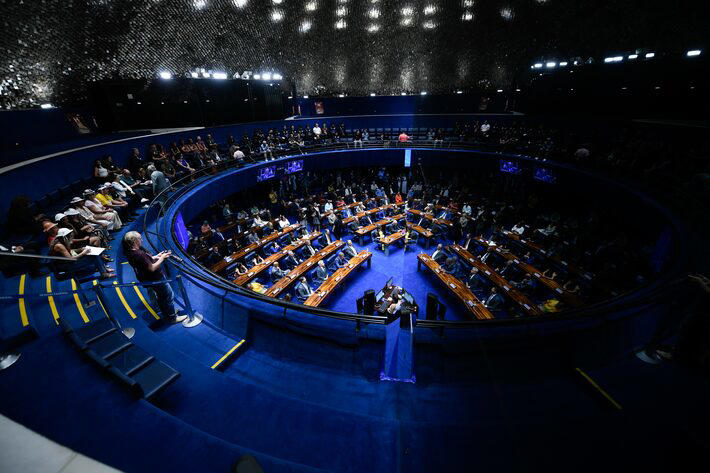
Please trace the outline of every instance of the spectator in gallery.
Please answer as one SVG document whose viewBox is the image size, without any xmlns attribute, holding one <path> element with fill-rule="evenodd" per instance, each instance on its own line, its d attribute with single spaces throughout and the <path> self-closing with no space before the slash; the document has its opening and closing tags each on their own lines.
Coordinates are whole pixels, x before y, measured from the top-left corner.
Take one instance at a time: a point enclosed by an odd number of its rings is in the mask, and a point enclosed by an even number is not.
<svg viewBox="0 0 710 473">
<path fill-rule="evenodd" d="M 105 182 L 108 177 L 109 171 L 105 168 L 100 160 L 96 160 L 94 164 L 93 172 L 93 176 L 96 182 Z"/>
</svg>

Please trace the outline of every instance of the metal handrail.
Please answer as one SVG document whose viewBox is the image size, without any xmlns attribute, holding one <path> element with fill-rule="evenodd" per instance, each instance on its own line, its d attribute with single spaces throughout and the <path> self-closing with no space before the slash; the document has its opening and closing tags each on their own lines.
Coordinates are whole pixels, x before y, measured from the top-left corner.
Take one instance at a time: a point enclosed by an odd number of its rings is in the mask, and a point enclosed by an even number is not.
<svg viewBox="0 0 710 473">
<path fill-rule="evenodd" d="M 19 253 L 0 251 L 0 256 L 6 256 L 26 258 L 35 259 L 45 259 L 61 261 L 72 261 L 74 262 L 79 260 L 77 258 L 63 257 L 59 256 L 39 255 L 33 254 Z"/>
<path fill-rule="evenodd" d="M 610 304 L 621 304 L 620 309 L 638 302 L 634 300 L 622 304 L 630 295 L 644 290 L 652 290 L 659 294 L 665 293 L 656 280 L 617 296 L 579 309 L 570 309 L 560 313 L 554 313 L 539 317 L 530 318 L 459 321 L 418 321 L 418 325 L 423 327 L 440 328 L 472 327 L 484 323 L 488 325 L 519 325 L 523 323 L 539 323 L 551 320 L 568 320 L 573 318 L 599 316 L 602 309 L 609 313 Z M 388 318 L 384 317 L 338 312 L 326 309 L 309 307 L 293 302 L 267 297 L 236 285 L 212 273 L 215 278 L 209 278 L 190 267 L 173 261 L 177 269 L 198 280 L 222 290 L 265 302 L 281 307 L 342 320 L 384 324 Z M 222 171 L 237 167 L 249 167 L 264 164 L 264 160 L 242 166 L 232 158 L 213 165 L 204 167 L 176 181 L 158 195 L 151 203 L 151 207 L 163 197 L 167 199 L 180 197 L 176 194 L 169 196 L 171 192 L 185 188 L 184 184 L 209 174 L 213 175 L 218 168 Z M 382 149 L 383 141 L 370 140 L 355 148 L 351 146 L 353 142 L 343 143 L 330 143 L 319 146 L 308 146 L 298 150 L 274 150 L 273 154 L 279 158 L 296 158 L 307 154 L 352 149 Z M 432 140 L 420 141 L 415 140 L 404 143 L 389 141 L 396 148 L 442 149 L 504 153 L 493 145 L 491 150 L 482 150 L 480 146 L 469 142 L 446 141 L 440 142 L 441 146 L 436 146 Z M 147 235 L 155 235 L 162 245 L 166 246 L 167 235 L 153 232 L 147 230 L 147 218 L 150 213 L 150 207 L 144 215 L 144 230 Z M 578 169 L 566 163 L 547 160 L 550 164 Z M 198 265 L 194 258 L 181 249 L 181 253 L 189 260 Z M 147 236 L 148 243 L 157 251 L 159 247 Z M 532 156 L 519 154 L 518 158 L 536 159 Z M 170 231 L 175 222 L 170 222 Z M 175 238 L 173 232 L 169 231 L 170 235 Z"/>
</svg>

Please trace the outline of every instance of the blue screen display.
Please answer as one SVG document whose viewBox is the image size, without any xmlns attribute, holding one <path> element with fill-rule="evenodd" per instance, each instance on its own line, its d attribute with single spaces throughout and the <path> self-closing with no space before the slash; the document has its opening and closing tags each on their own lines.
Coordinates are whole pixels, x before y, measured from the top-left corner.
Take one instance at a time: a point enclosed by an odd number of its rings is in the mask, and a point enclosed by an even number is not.
<svg viewBox="0 0 710 473">
<path fill-rule="evenodd" d="M 406 149 L 405 152 L 404 163 L 404 167 L 407 168 L 411 166 L 411 156 L 412 152 L 411 149 Z"/>
<path fill-rule="evenodd" d="M 175 219 L 175 223 L 174 228 L 177 239 L 182 248 L 186 250 L 189 243 L 189 238 L 188 231 L 186 227 L 181 213 L 178 213 Z"/>
<path fill-rule="evenodd" d="M 257 181 L 260 182 L 274 177 L 276 173 L 276 167 L 275 165 L 273 166 L 268 166 L 261 168 L 258 172 L 257 177 Z"/>
<path fill-rule="evenodd" d="M 543 182 L 550 183 L 556 183 L 556 175 L 549 169 L 540 167 L 536 167 L 534 171 L 534 178 Z"/>
<path fill-rule="evenodd" d="M 500 159 L 500 171 L 508 173 L 517 174 L 521 173 L 521 168 L 517 162 L 508 160 Z"/>
<path fill-rule="evenodd" d="M 304 170 L 303 169 L 304 160 L 295 160 L 295 161 L 291 161 L 286 164 L 285 172 L 286 174 L 290 174 Z"/>
</svg>

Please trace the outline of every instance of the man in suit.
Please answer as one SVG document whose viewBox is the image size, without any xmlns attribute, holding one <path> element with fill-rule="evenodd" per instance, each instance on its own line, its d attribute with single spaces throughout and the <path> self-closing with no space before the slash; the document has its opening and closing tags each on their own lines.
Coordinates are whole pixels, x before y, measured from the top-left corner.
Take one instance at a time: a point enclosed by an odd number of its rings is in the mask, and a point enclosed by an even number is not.
<svg viewBox="0 0 710 473">
<path fill-rule="evenodd" d="M 470 233 L 469 232 L 466 236 L 466 239 L 464 243 L 463 248 L 468 251 L 469 250 L 469 246 L 471 242 L 472 238 Z"/>
<path fill-rule="evenodd" d="M 287 273 L 287 271 L 282 270 L 280 267 L 278 262 L 274 262 L 271 268 L 270 274 L 271 276 L 272 282 L 275 282 L 284 277 Z"/>
<path fill-rule="evenodd" d="M 283 261 L 285 267 L 292 269 L 300 264 L 301 260 L 297 258 L 292 250 L 289 250 L 286 256 Z"/>
<path fill-rule="evenodd" d="M 473 267 L 470 273 L 466 284 L 469 289 L 474 290 L 478 289 L 483 286 L 484 280 L 480 275 L 477 268 Z"/>
<path fill-rule="evenodd" d="M 347 265 L 347 261 L 343 252 L 342 251 L 338 252 L 337 257 L 333 260 L 332 267 L 334 269 L 338 269 L 343 267 Z"/>
<path fill-rule="evenodd" d="M 320 284 L 321 284 L 327 279 L 329 275 L 324 262 L 323 260 L 322 260 L 318 262 L 318 265 L 315 274 L 315 280 Z"/>
<path fill-rule="evenodd" d="M 350 258 L 357 256 L 357 252 L 353 245 L 351 240 L 348 240 L 346 245 L 343 249 L 343 252 Z"/>
<path fill-rule="evenodd" d="M 247 237 L 248 244 L 254 243 L 258 243 L 260 240 L 256 232 L 254 231 L 255 232 L 251 232 Z"/>
<path fill-rule="evenodd" d="M 445 261 L 444 266 L 444 270 L 449 274 L 456 276 L 458 272 L 458 263 L 455 257 L 448 257 Z"/>
<path fill-rule="evenodd" d="M 497 291 L 495 287 L 492 287 L 490 294 L 484 303 L 485 307 L 491 310 L 498 310 L 502 308 L 504 302 L 503 298 Z"/>
<path fill-rule="evenodd" d="M 436 249 L 432 255 L 432 259 L 438 263 L 440 264 L 446 260 L 447 256 L 443 249 L 442 243 L 438 244 Z"/>
<path fill-rule="evenodd" d="M 321 247 L 325 247 L 333 242 L 333 240 L 330 235 L 330 231 L 326 228 L 324 231 L 318 239 L 318 241 L 321 246 Z"/>
<path fill-rule="evenodd" d="M 307 242 L 303 247 L 301 251 L 301 253 L 304 259 L 305 259 L 309 258 L 315 254 L 316 254 L 316 251 L 310 243 L 311 242 Z"/>
<path fill-rule="evenodd" d="M 314 292 L 310 287 L 305 276 L 302 276 L 299 283 L 296 288 L 296 293 L 299 300 L 304 301 Z"/>
</svg>

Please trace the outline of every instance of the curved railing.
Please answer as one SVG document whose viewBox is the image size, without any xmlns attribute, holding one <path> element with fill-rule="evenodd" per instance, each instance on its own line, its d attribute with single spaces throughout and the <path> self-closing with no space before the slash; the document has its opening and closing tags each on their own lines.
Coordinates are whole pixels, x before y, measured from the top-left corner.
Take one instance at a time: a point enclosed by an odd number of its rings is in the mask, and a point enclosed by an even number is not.
<svg viewBox="0 0 710 473">
<path fill-rule="evenodd" d="M 240 167 L 235 160 L 228 160 L 198 170 L 174 182 L 151 202 L 143 218 L 143 230 L 148 244 L 157 252 L 170 247 L 177 249 L 182 259 L 172 261 L 173 265 L 189 278 L 209 285 L 218 290 L 239 295 L 254 300 L 268 303 L 278 307 L 330 318 L 368 324 L 382 324 L 386 322 L 386 317 L 341 312 L 308 306 L 265 296 L 243 288 L 208 271 L 182 249 L 177 243 L 173 228 L 174 221 L 166 222 L 162 216 L 163 210 L 168 208 L 195 185 L 226 171 Z M 497 326 L 535 324 L 552 320 L 563 322 L 578 319 L 611 320 L 627 309 L 650 305 L 663 300 L 676 287 L 672 280 L 677 277 L 683 258 L 676 257 L 672 268 L 666 270 L 661 277 L 617 296 L 579 308 L 542 316 L 511 319 L 472 320 L 466 321 L 434 320 L 417 320 L 417 326 L 434 329 L 469 328 L 480 326 Z M 501 147 L 476 145 L 469 143 L 447 141 L 440 143 L 410 141 L 406 143 L 390 142 L 389 147 L 398 147 L 414 149 L 436 149 L 479 152 L 493 152 L 510 157 L 532 160 L 543 159 L 528 155 L 507 153 Z M 318 153 L 353 149 L 352 143 L 331 143 L 305 148 L 301 152 L 292 150 L 273 153 L 278 158 L 294 158 L 314 152 Z M 383 149 L 383 142 L 364 142 L 362 149 Z M 545 159 L 546 164 L 582 171 L 564 163 L 559 163 Z M 682 251 L 677 238 L 673 238 L 675 256 Z M 262 164 L 263 160 L 242 166 L 245 168 Z"/>
</svg>

